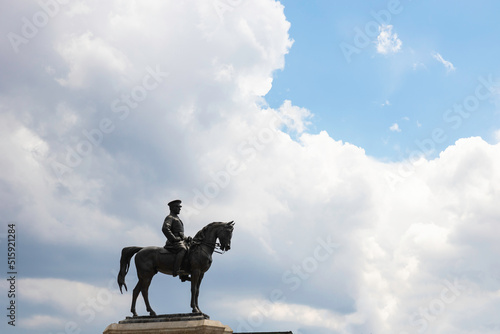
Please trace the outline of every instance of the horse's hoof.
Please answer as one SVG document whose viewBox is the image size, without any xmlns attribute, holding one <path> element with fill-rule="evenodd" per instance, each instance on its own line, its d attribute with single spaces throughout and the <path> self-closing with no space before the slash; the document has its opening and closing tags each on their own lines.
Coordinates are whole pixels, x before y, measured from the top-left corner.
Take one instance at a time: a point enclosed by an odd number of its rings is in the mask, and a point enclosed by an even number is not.
<svg viewBox="0 0 500 334">
<path fill-rule="evenodd" d="M 202 310 L 197 309 L 193 309 L 192 312 L 193 313 L 199 314 L 203 316 L 206 319 L 210 319 L 210 317 L 206 314 L 202 312 L 200 311 Z"/>
<path fill-rule="evenodd" d="M 154 311 L 150 311 L 150 316 L 156 316 L 156 313 Z"/>
</svg>

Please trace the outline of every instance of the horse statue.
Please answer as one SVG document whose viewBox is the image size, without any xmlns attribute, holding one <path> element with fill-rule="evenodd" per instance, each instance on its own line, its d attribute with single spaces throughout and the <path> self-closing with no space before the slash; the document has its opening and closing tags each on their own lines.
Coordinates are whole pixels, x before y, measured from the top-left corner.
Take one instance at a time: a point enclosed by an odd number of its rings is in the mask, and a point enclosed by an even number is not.
<svg viewBox="0 0 500 334">
<path fill-rule="evenodd" d="M 209 224 L 200 230 L 192 240 L 191 246 L 185 256 L 179 275 L 191 275 L 191 307 L 193 313 L 202 313 L 199 308 L 198 304 L 199 288 L 205 272 L 210 268 L 212 261 L 212 255 L 217 246 L 224 252 L 230 249 L 230 245 L 235 222 L 232 221 L 227 223 L 223 222 L 214 222 Z M 133 246 L 123 248 L 120 261 L 120 270 L 117 279 L 121 294 L 123 286 L 128 291 L 125 282 L 125 277 L 129 268 L 131 258 L 135 255 L 135 263 L 139 281 L 133 290 L 131 309 L 133 316 L 137 316 L 135 307 L 138 294 L 142 293 L 147 310 L 151 316 L 156 316 L 155 311 L 150 307 L 148 296 L 148 290 L 153 277 L 156 273 L 160 272 L 168 275 L 172 275 L 175 258 L 175 254 L 169 252 L 162 247 L 148 246 L 150 247 L 137 247 Z M 221 243 L 217 243 L 217 238 Z"/>
</svg>

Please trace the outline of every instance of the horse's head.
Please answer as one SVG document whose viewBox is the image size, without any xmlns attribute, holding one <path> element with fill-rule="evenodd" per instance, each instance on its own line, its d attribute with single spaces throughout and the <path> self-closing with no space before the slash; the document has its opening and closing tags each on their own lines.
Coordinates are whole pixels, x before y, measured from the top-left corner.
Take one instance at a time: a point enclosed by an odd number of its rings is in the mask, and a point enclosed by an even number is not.
<svg viewBox="0 0 500 334">
<path fill-rule="evenodd" d="M 232 235 L 234 228 L 234 221 L 230 221 L 232 222 L 224 223 L 222 226 L 217 235 L 218 238 L 220 242 L 220 249 L 223 251 L 228 251 L 231 247 L 231 241 Z"/>
</svg>

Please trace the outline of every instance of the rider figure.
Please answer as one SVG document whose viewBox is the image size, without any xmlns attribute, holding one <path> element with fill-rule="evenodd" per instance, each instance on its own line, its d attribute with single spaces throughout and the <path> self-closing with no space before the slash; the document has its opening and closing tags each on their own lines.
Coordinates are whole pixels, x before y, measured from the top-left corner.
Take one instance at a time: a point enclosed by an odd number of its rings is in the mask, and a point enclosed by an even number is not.
<svg viewBox="0 0 500 334">
<path fill-rule="evenodd" d="M 181 200 L 175 200 L 168 203 L 170 209 L 170 213 L 165 219 L 163 225 L 162 230 L 167 239 L 167 241 L 164 248 L 171 252 L 176 254 L 172 275 L 175 277 L 177 276 L 181 266 L 183 258 L 187 250 L 187 246 L 186 242 L 188 239 L 184 234 L 184 226 L 178 215 L 181 209 Z"/>
</svg>

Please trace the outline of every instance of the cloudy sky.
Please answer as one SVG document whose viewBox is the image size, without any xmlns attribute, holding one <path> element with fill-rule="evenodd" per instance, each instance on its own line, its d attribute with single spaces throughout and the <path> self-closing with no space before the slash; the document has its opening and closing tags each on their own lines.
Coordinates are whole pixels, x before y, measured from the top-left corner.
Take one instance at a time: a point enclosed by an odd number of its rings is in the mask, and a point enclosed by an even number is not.
<svg viewBox="0 0 500 334">
<path fill-rule="evenodd" d="M 45 0 L 0 3 L 0 151 L 2 277 L 7 277 L 7 227 L 14 223 L 16 238 L 16 297 L 8 297 L 10 281 L 1 280 L 2 333 L 98 333 L 129 315 L 131 292 L 120 295 L 115 281 L 122 247 L 164 244 L 161 228 L 169 200 L 183 199 L 182 219 L 190 236 L 212 221 L 236 221 L 231 251 L 217 255 L 201 286 L 200 309 L 236 331 L 291 331 L 304 334 L 435 333 L 451 334 L 500 333 L 500 233 L 498 227 L 500 216 L 500 48 L 499 3 L 492 1 L 311 1 L 236 0 L 142 1 L 81 1 Z M 189 313 L 189 285 L 159 273 L 150 287 L 150 300 L 157 313 Z M 16 301 L 16 327 L 9 326 L 6 307 Z M 134 266 L 126 278 L 131 288 L 137 281 Z M 147 314 L 140 296 L 137 313 Z"/>
</svg>

